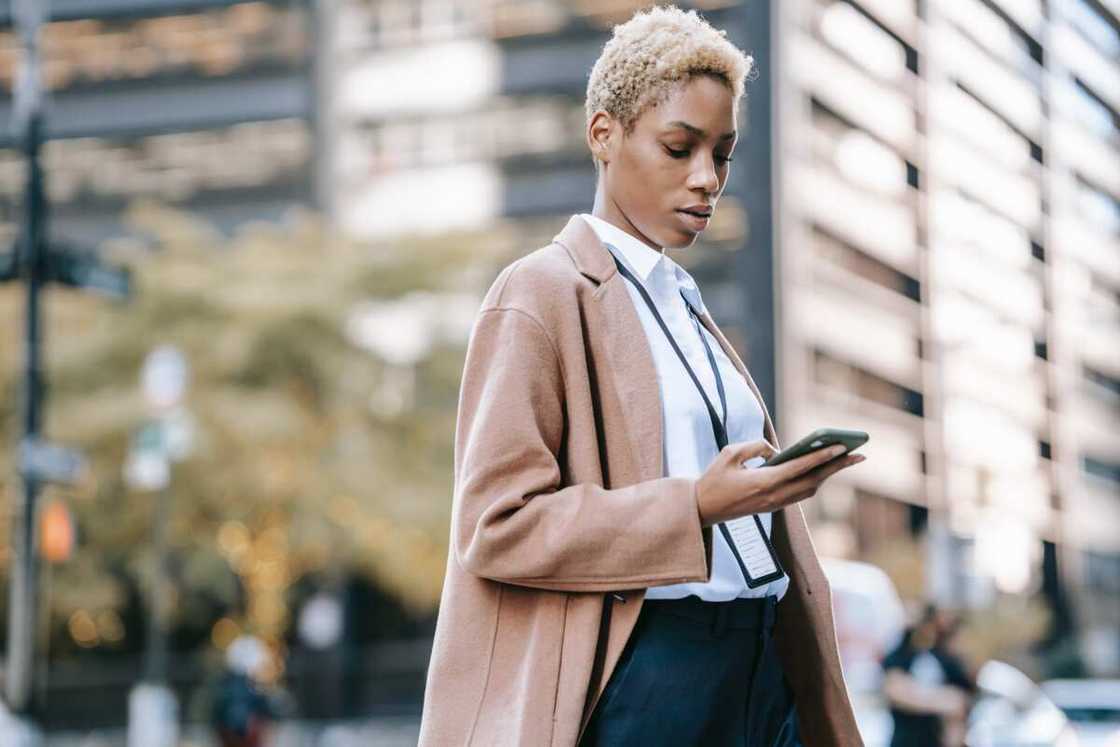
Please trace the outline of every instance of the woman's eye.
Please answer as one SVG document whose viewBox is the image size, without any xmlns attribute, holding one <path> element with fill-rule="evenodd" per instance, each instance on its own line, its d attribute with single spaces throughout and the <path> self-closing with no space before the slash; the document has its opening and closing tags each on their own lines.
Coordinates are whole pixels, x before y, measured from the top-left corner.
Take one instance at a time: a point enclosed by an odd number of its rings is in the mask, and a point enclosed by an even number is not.
<svg viewBox="0 0 1120 747">
<path fill-rule="evenodd" d="M 671 158 L 688 158 L 689 154 L 689 150 L 677 150 L 668 146 L 665 146 L 665 151 L 668 152 Z M 719 164 L 730 164 L 730 162 L 736 160 L 728 156 L 720 156 L 719 153 L 715 153 L 715 159 L 721 163 Z"/>
<path fill-rule="evenodd" d="M 672 158 L 677 159 L 688 157 L 690 150 L 679 150 L 670 148 L 665 145 L 665 149 Z M 722 164 L 726 164 L 732 162 L 733 158 L 715 154 L 714 156 L 715 160 Z"/>
</svg>

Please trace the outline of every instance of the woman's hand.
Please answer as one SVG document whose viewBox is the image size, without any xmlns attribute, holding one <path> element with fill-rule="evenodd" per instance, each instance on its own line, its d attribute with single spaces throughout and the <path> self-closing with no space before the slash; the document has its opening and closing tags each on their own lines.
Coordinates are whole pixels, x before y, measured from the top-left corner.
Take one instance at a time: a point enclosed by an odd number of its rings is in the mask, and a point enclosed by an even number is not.
<svg viewBox="0 0 1120 747">
<path fill-rule="evenodd" d="M 703 527 L 746 515 L 773 511 L 812 496 L 825 479 L 840 470 L 863 461 L 865 456 L 851 454 L 839 459 L 846 447 L 839 445 L 822 448 L 779 465 L 744 469 L 742 462 L 757 457 L 768 459 L 778 452 L 764 438 L 756 441 L 732 443 L 723 448 L 697 482 L 697 500 Z"/>
</svg>

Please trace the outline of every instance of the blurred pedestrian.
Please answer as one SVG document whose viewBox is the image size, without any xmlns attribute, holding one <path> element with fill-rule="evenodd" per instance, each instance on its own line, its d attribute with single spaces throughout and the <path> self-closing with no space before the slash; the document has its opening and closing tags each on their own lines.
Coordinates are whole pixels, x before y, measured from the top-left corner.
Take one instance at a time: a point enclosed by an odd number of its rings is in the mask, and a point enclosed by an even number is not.
<svg viewBox="0 0 1120 747">
<path fill-rule="evenodd" d="M 708 223 L 727 180 L 737 135 L 737 108 L 753 61 L 697 14 L 670 7 L 651 7 L 616 28 L 589 76 L 586 137 L 598 174 L 592 214 L 573 215 L 552 243 L 505 267 L 489 290 L 471 333 L 461 388 L 456 436 L 451 545 L 426 689 L 420 745 L 483 745 L 772 747 L 858 747 L 861 743 L 839 663 L 829 590 L 797 502 L 813 495 L 824 479 L 861 459 L 826 449 L 768 468 L 777 439 L 760 393 L 739 357 L 708 314 L 694 279 L 665 252 L 690 247 Z M 725 523 L 743 517 L 736 530 L 753 553 L 744 561 Z"/>
<path fill-rule="evenodd" d="M 916 624 L 907 629 L 899 643 L 884 659 L 884 694 L 888 701 L 894 726 L 891 747 L 961 747 L 964 743 L 968 715 L 976 687 L 962 660 L 952 649 L 951 643 L 960 625 L 960 618 L 954 613 L 928 604 Z"/>
<path fill-rule="evenodd" d="M 267 663 L 269 655 L 266 647 L 258 638 L 251 636 L 240 636 L 233 641 L 226 650 L 226 669 L 217 685 L 211 711 L 211 721 L 222 747 L 259 747 L 262 743 L 264 732 L 269 721 L 274 715 L 269 699 L 259 686 L 257 679 Z"/>
</svg>

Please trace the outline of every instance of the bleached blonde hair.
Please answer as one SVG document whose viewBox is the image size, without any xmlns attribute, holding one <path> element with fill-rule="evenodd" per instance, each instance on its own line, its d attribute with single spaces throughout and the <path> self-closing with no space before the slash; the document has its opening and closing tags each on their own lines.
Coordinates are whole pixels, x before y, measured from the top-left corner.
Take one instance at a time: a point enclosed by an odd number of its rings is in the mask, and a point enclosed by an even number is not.
<svg viewBox="0 0 1120 747">
<path fill-rule="evenodd" d="M 665 100 L 677 85 L 696 75 L 708 75 L 721 80 L 731 88 L 736 105 L 743 94 L 746 80 L 752 69 L 753 59 L 729 41 L 725 30 L 714 28 L 694 10 L 684 11 L 672 5 L 652 7 L 638 12 L 624 23 L 614 26 L 611 39 L 607 41 L 589 76 L 585 104 L 587 122 L 598 110 L 604 110 L 622 124 L 625 133 L 631 133 L 638 118 L 647 108 Z"/>
</svg>

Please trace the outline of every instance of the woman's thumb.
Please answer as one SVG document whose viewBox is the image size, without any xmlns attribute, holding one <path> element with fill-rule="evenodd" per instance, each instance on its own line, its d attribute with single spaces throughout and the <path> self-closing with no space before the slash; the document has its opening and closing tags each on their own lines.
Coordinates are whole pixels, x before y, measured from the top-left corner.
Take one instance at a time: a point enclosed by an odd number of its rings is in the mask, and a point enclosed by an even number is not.
<svg viewBox="0 0 1120 747">
<path fill-rule="evenodd" d="M 764 460 L 769 458 L 778 451 L 768 442 L 764 439 L 736 442 L 728 445 L 733 462 L 742 462 L 757 457 L 763 457 Z"/>
</svg>

